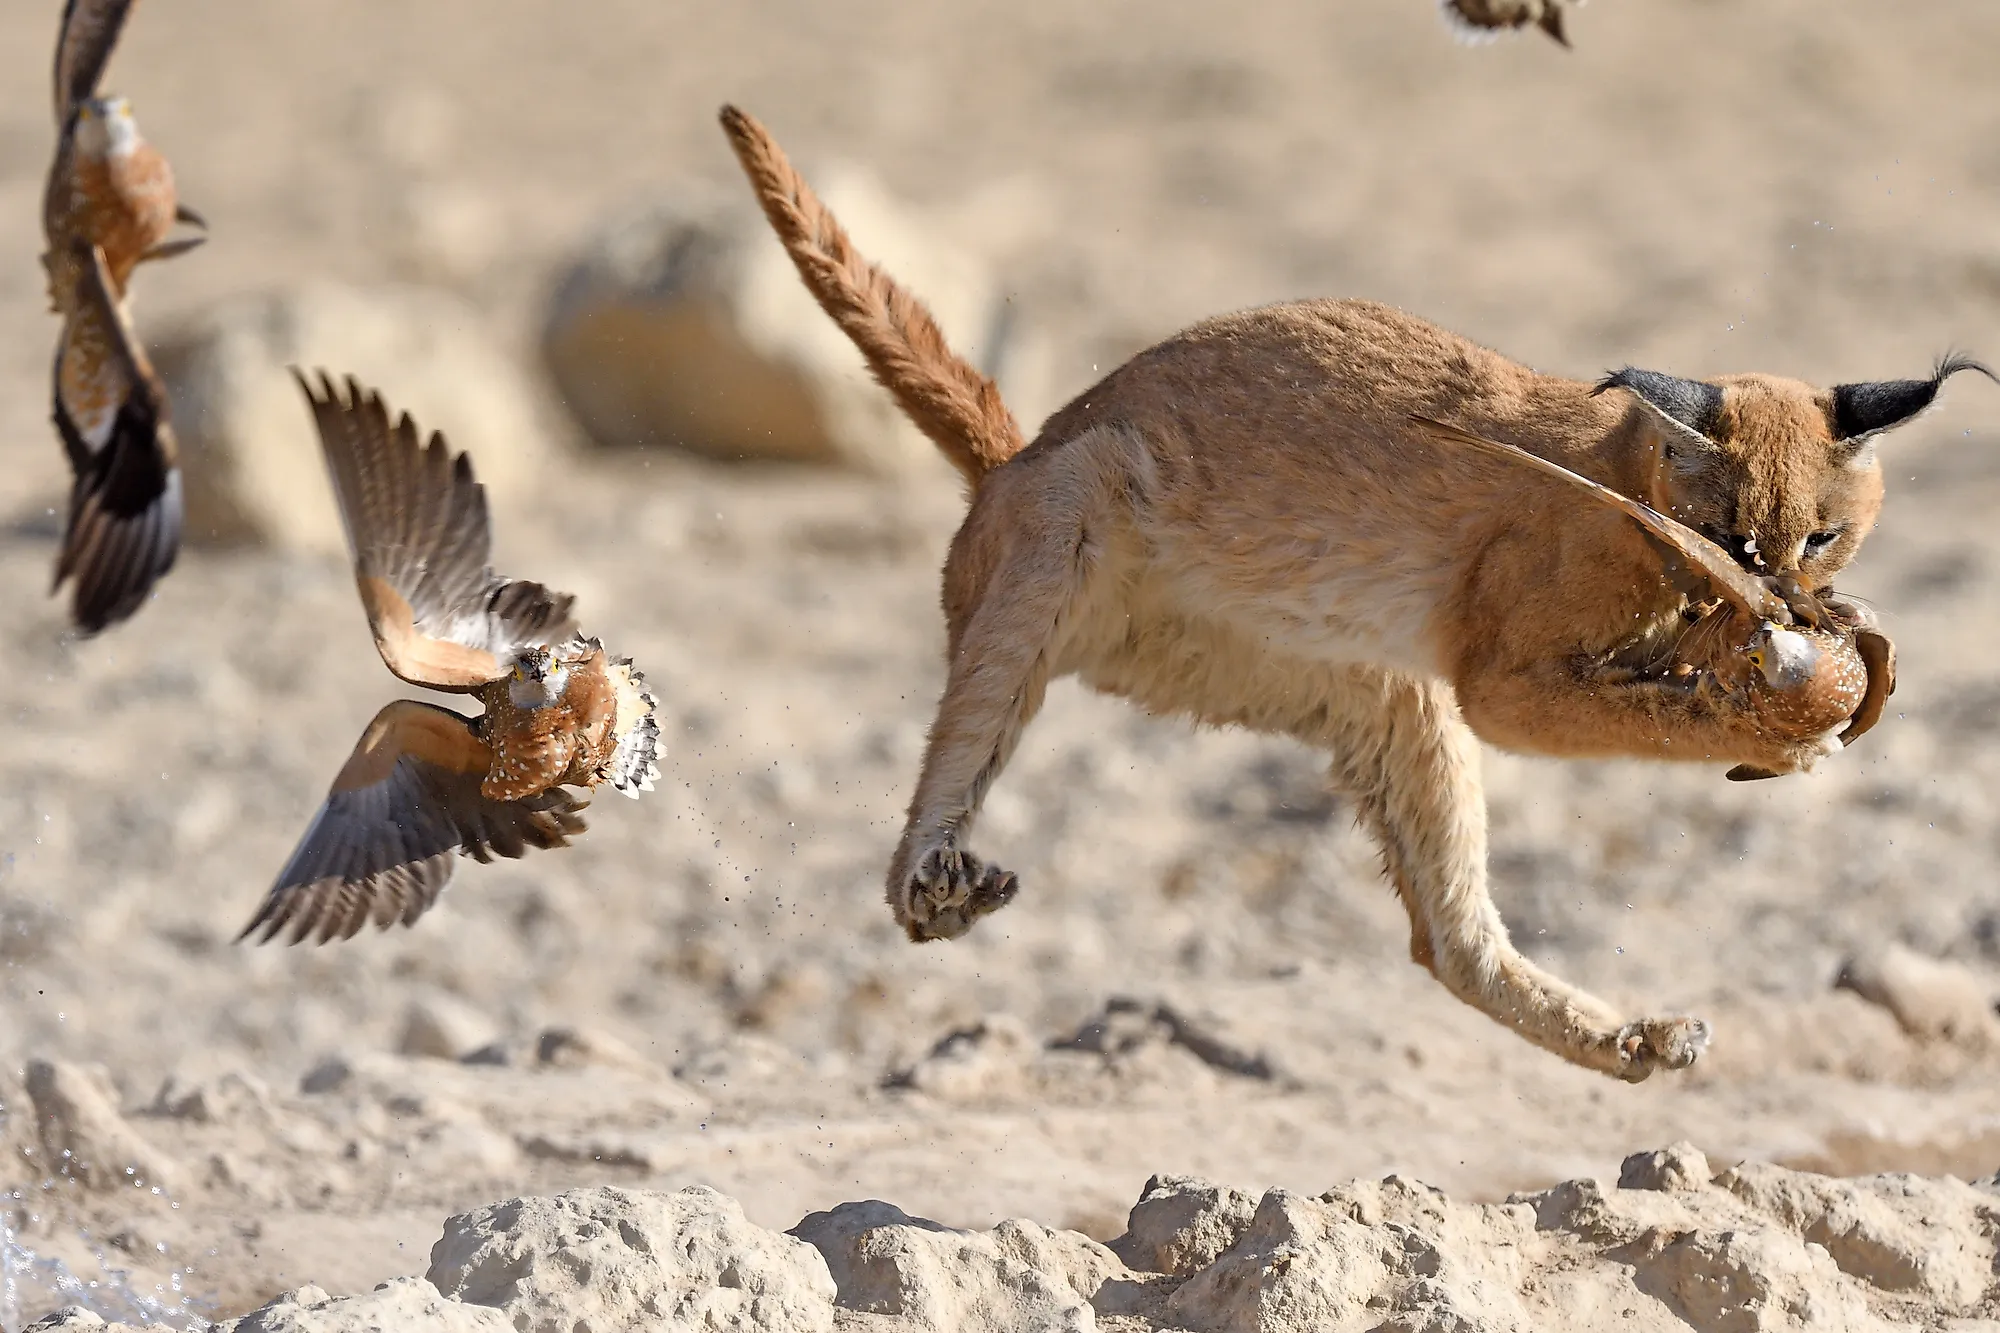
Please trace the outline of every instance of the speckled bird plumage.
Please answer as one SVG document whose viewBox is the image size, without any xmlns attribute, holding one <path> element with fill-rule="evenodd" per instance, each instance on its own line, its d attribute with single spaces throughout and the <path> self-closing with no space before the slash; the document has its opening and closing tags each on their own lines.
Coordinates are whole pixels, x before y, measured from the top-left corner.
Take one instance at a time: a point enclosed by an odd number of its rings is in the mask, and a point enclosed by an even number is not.
<svg viewBox="0 0 2000 1333">
<path fill-rule="evenodd" d="M 202 222 L 177 201 L 171 168 L 160 153 L 144 141 L 123 98 L 99 96 L 98 86 L 134 0 L 68 0 L 53 61 L 53 106 L 58 138 L 43 196 L 44 254 L 51 307 L 64 317 L 53 370 L 52 418 L 75 475 L 65 534 L 55 569 L 55 587 L 74 580 L 70 620 L 86 635 L 132 615 L 175 561 L 182 522 L 181 486 L 166 397 L 131 328 L 126 301 L 133 270 L 142 262 L 184 252 L 202 239 L 168 240 L 176 221 Z"/>
<path fill-rule="evenodd" d="M 54 60 L 54 108 L 58 139 L 44 191 L 43 214 L 46 248 L 44 255 L 53 307 L 64 312 L 76 282 L 73 243 L 78 237 L 102 249 L 115 293 L 123 299 L 134 267 L 145 260 L 181 253 L 200 243 L 198 236 L 173 243 L 167 240 L 178 220 L 201 224 L 201 217 L 179 204 L 172 169 L 164 156 L 141 136 L 126 99 L 99 95 L 98 87 L 121 30 L 137 0 L 70 0 L 65 9 Z"/>
<path fill-rule="evenodd" d="M 356 584 L 379 651 L 391 672 L 415 685 L 474 696 L 485 708 L 478 718 L 405 699 L 378 713 L 244 934 L 263 942 L 284 933 L 291 942 L 352 937 L 364 924 L 411 924 L 433 903 L 451 875 L 456 855 L 518 857 L 530 847 L 555 848 L 584 831 L 583 802 L 571 789 L 605 785 L 633 797 L 653 786 L 659 733 L 653 697 L 629 659 L 609 656 L 600 641 L 580 635 L 569 612 L 574 598 L 532 582 L 503 579 L 490 569 L 486 502 L 465 454 L 453 455 L 441 435 L 424 442 L 408 415 L 393 421 L 380 396 L 349 380 L 344 394 L 324 375 L 316 386 L 300 379 L 315 418 L 354 563 Z"/>
<path fill-rule="evenodd" d="M 134 613 L 175 562 L 182 523 L 182 486 L 166 394 L 113 291 L 103 251 L 78 239 L 67 270 L 76 274 L 52 375 L 52 417 L 75 476 L 65 530 L 54 572 L 54 587 L 73 581 L 71 620 L 81 632 L 93 633 Z"/>
</svg>

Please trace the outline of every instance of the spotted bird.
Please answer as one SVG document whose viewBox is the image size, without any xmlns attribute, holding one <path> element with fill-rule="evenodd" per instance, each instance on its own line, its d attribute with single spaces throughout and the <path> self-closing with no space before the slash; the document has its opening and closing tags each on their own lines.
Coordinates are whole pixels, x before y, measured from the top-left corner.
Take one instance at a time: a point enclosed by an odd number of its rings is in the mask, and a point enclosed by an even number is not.
<svg viewBox="0 0 2000 1333">
<path fill-rule="evenodd" d="M 67 0 L 53 64 L 54 111 L 58 137 L 42 200 L 46 250 L 43 256 L 53 308 L 65 313 L 76 282 L 74 240 L 80 237 L 103 250 L 114 293 L 122 299 L 138 263 L 178 255 L 202 243 L 202 237 L 167 240 L 177 222 L 207 227 L 200 215 L 178 201 L 172 170 L 165 157 L 142 137 L 125 98 L 99 95 L 99 86 L 124 23 L 138 0 Z"/>
<path fill-rule="evenodd" d="M 438 899 L 460 853 L 482 861 L 565 845 L 584 829 L 582 801 L 567 788 L 593 789 L 606 782 L 630 797 L 650 788 L 658 774 L 655 700 L 629 659 L 608 656 L 599 640 L 581 637 L 571 616 L 572 596 L 492 572 L 487 502 L 466 454 L 453 455 L 439 433 L 424 444 L 407 414 L 393 424 L 381 397 L 349 379 L 344 396 L 323 372 L 317 386 L 299 378 L 315 419 L 353 561 L 358 591 L 380 654 L 391 672 L 412 685 L 475 696 L 486 710 L 479 718 L 408 699 L 389 704 L 370 723 L 294 853 L 240 938 L 328 941 L 353 936 L 366 924 L 411 924 Z"/>
<path fill-rule="evenodd" d="M 74 475 L 65 531 L 54 572 L 54 588 L 73 578 L 71 616 L 78 629 L 91 634 L 132 614 L 175 562 L 182 521 L 182 487 L 166 395 L 114 293 L 103 250 L 78 238 L 66 270 L 76 275 L 53 372 L 53 419 Z"/>
<path fill-rule="evenodd" d="M 66 527 L 56 562 L 53 591 L 74 579 L 70 620 L 84 634 L 95 633 L 135 612 L 176 560 L 182 524 L 182 491 L 166 397 L 131 328 L 125 296 L 136 265 L 189 250 L 203 238 L 167 239 L 177 220 L 206 225 L 177 200 L 171 171 L 163 156 L 141 138 L 124 99 L 99 97 L 98 87 L 134 0 L 67 0 L 53 63 L 54 107 L 58 138 L 44 192 L 45 266 L 51 307 L 64 317 L 53 369 L 52 417 L 74 475 Z"/>
</svg>

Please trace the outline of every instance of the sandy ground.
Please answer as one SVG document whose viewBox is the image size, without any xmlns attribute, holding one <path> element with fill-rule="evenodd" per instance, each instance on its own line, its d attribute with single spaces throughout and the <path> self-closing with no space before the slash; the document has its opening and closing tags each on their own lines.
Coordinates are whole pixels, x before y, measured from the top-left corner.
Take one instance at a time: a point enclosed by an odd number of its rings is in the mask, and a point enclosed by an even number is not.
<svg viewBox="0 0 2000 1333">
<path fill-rule="evenodd" d="M 95 1254 L 223 1313 L 310 1278 L 335 1293 L 414 1271 L 445 1210 L 575 1183 L 715 1184 L 767 1226 L 869 1195 L 954 1224 L 1023 1214 L 1108 1237 L 1152 1171 L 1307 1189 L 1400 1170 L 1476 1199 L 1609 1170 L 1627 1150 L 1689 1137 L 1721 1165 L 1748 1154 L 1826 1169 L 1988 1173 L 2000 1165 L 2000 1056 L 1914 1040 L 1831 979 L 1850 951 L 1892 938 L 1999 980 L 2000 676 L 1986 658 L 2000 615 L 1993 385 L 1967 378 L 1889 445 L 1891 500 L 1847 587 L 1877 602 L 1902 651 L 1903 685 L 1882 728 L 1813 777 L 1739 787 L 1711 770 L 1490 759 L 1497 894 L 1514 932 L 1539 960 L 1636 1012 L 1688 1007 L 1719 1023 L 1713 1056 L 1688 1074 L 1629 1088 L 1560 1065 L 1460 1007 L 1407 961 L 1400 913 L 1310 755 L 1287 743 L 1174 726 L 1062 685 L 991 801 L 981 847 L 1024 877 L 1022 900 L 958 944 L 916 949 L 894 932 L 878 891 L 940 675 L 935 570 L 960 508 L 953 488 L 579 453 L 544 510 L 499 515 L 502 566 L 581 593 L 586 625 L 641 662 L 664 700 L 668 782 L 643 804 L 604 801 L 574 850 L 465 872 L 419 928 L 311 953 L 230 945 L 366 718 L 394 693 L 335 561 L 195 549 L 133 624 L 79 645 L 44 595 L 64 468 L 48 427 L 37 204 L 49 143 L 45 63 L 58 5 L 0 0 L 0 429 L 0 626 L 0 1094 L 12 1112 L 29 1058 L 101 1063 L 136 1108 L 165 1080 L 244 1072 L 275 1091 L 254 1116 L 134 1121 L 179 1168 L 175 1202 L 83 1199 L 12 1156 L 22 1246 L 95 1276 Z M 1627 361 L 1693 375 L 1757 368 L 1828 382 L 1916 374 L 1951 344 L 1999 357 L 2000 105 L 1989 84 L 2000 10 L 1968 0 L 1895 10 L 1857 0 L 1604 0 L 1574 15 L 1572 53 L 1537 39 L 1458 47 L 1423 0 L 1272 0 L 1251 17 L 1190 3 L 689 6 L 308 0 L 280 7 L 156 0 L 138 14 L 112 73 L 215 231 L 205 252 L 143 276 L 141 329 L 158 331 L 223 296 L 316 278 L 403 281 L 408 210 L 444 197 L 480 220 L 456 282 L 526 355 L 553 275 L 597 219 L 654 183 L 733 177 L 712 112 L 725 97 L 754 109 L 801 155 L 861 160 L 1000 264 L 1022 312 L 1055 341 L 1063 391 L 1198 315 L 1299 294 L 1360 294 L 1398 303 L 1542 367 L 1584 376 Z M 1147 1030 L 1124 1052 L 1045 1051 L 1118 996 L 1160 1001 L 1271 1066 L 1269 1078 L 1228 1071 Z M 441 992 L 485 1013 L 513 1063 L 471 1067 L 392 1056 L 411 1003 Z M 541 1068 L 534 1036 L 555 1025 L 611 1035 L 640 1057 L 632 1070 Z M 303 1094 L 299 1079 L 336 1053 L 356 1072 L 333 1091 Z M 924 1061 L 941 1037 L 986 1022 L 949 1057 Z M 14 1318 L 51 1305 L 28 1274 Z"/>
</svg>

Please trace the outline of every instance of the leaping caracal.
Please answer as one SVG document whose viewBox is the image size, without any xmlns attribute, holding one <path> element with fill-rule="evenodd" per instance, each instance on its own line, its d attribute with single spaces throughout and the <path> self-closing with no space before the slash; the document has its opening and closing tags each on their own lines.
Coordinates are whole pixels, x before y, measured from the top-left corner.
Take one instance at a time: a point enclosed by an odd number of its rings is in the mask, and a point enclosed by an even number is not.
<svg viewBox="0 0 2000 1333">
<path fill-rule="evenodd" d="M 1016 895 L 1016 880 L 965 846 L 976 813 L 1054 677 L 1069 675 L 1156 712 L 1295 736 L 1332 754 L 1331 778 L 1381 844 L 1387 872 L 1411 920 L 1411 956 L 1462 1000 L 1563 1059 L 1631 1081 L 1692 1063 L 1708 1042 L 1707 1024 L 1686 1015 L 1627 1021 L 1518 954 L 1490 898 L 1478 743 L 1556 756 L 1634 756 L 1734 763 L 1776 774 L 1805 770 L 1839 745 L 1830 733 L 1799 743 L 1762 727 L 1751 696 L 1714 678 L 1642 669 L 1669 656 L 1688 607 L 1641 531 L 1611 508 L 1580 508 L 1562 483 L 1441 439 L 1412 420 L 1429 417 L 1540 455 L 1677 518 L 1755 569 L 1821 589 L 1851 560 L 1877 516 L 1884 487 L 1872 440 L 1930 406 L 1946 376 L 1977 363 L 1947 358 L 1929 378 L 1821 388 L 1757 373 L 1696 382 L 1629 368 L 1593 384 L 1541 374 L 1398 310 L 1369 301 L 1316 299 L 1208 319 L 1134 357 L 1051 417 L 1028 445 L 993 384 L 950 350 L 922 303 L 861 256 L 755 119 L 726 107 L 721 120 L 771 222 L 818 301 L 859 346 L 877 379 L 967 478 L 973 499 L 943 569 L 949 674 L 888 882 L 889 904 L 913 941 L 956 937 Z"/>
</svg>

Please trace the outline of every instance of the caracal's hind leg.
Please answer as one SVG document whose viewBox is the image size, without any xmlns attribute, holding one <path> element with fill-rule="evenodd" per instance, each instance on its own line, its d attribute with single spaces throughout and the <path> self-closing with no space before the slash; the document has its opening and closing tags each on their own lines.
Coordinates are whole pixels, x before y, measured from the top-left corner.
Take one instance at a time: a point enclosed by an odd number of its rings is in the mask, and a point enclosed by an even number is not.
<svg viewBox="0 0 2000 1333">
<path fill-rule="evenodd" d="M 947 682 L 931 731 L 905 829 L 888 875 L 887 897 L 896 918 L 913 941 L 956 937 L 1012 899 L 1018 887 L 1014 875 L 982 861 L 963 845 L 986 793 L 1011 755 L 1022 731 L 1043 704 L 1059 639 L 1088 574 L 1091 555 L 1079 501 L 1089 498 L 1074 485 L 1079 469 L 1060 459 L 1024 479 L 1008 478 L 1012 499 L 975 512 L 955 542 L 945 575 L 947 610 L 951 625 Z M 1036 511 L 1021 515 L 1017 505 L 1044 496 Z M 1048 503 L 1050 493 L 1060 494 L 1069 504 Z"/>
<path fill-rule="evenodd" d="M 1486 811 L 1480 777 L 1478 741 L 1461 718 L 1449 686 L 1373 669 L 1358 669 L 1323 737 L 1334 748 L 1333 783 L 1357 803 L 1361 819 L 1382 845 L 1386 868 L 1412 920 L 1411 954 L 1462 1001 L 1571 1062 L 1636 1083 L 1657 1069 L 1690 1065 L 1708 1043 L 1708 1028 L 1699 1018 L 1672 1017 L 1623 1022 L 1604 1003 L 1535 967 L 1512 946 L 1487 884 Z"/>
</svg>

